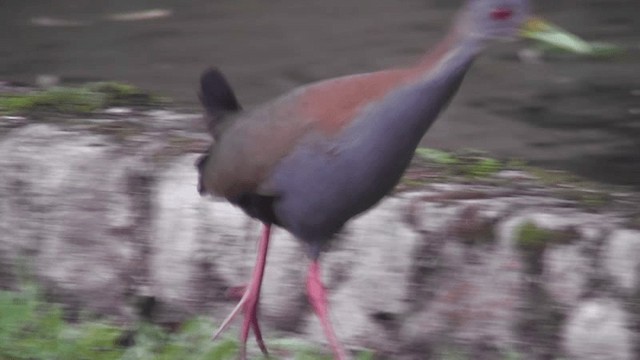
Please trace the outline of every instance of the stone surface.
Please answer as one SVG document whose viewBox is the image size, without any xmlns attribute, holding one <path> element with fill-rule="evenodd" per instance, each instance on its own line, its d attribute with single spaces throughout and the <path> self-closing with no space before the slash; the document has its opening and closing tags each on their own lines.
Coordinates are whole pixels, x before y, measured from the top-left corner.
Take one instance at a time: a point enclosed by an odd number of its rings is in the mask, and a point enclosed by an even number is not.
<svg viewBox="0 0 640 360">
<path fill-rule="evenodd" d="M 620 287 L 626 292 L 633 292 L 640 282 L 640 231 L 628 230 L 616 230 L 610 236 L 607 242 L 608 245 L 605 250 L 604 259 L 605 266 L 608 272 L 615 280 L 616 285 Z"/>
<path fill-rule="evenodd" d="M 535 183 L 534 176 L 506 176 L 502 172 L 500 186 L 479 181 L 427 183 L 411 191 L 392 195 L 348 225 L 322 258 L 323 275 L 330 292 L 331 311 L 339 337 L 351 348 L 371 348 L 390 358 L 409 359 L 440 358 L 449 351 L 460 351 L 475 359 L 493 359 L 515 352 L 523 359 L 565 358 L 587 360 L 640 358 L 638 325 L 640 317 L 640 231 L 626 228 L 623 208 L 583 209 L 579 202 L 556 196 L 555 189 Z M 195 151 L 206 148 L 206 139 L 177 123 L 183 120 L 176 112 L 139 115 L 151 128 L 113 128 L 114 120 L 95 120 L 92 125 L 36 124 L 14 128 L 0 137 L 0 287 L 12 287 L 22 269 L 27 268 L 54 299 L 65 304 L 71 313 L 84 310 L 112 316 L 121 321 L 136 321 L 144 299 L 155 299 L 152 320 L 170 325 L 198 314 L 220 321 L 235 304 L 228 291 L 249 281 L 260 225 L 220 198 L 202 198 L 196 193 Z M 268 259 L 260 315 L 269 338 L 289 331 L 317 343 L 324 343 L 324 336 L 306 301 L 304 283 L 308 263 L 300 244 L 284 230 L 275 229 Z M 523 249 L 519 229 L 528 222 L 552 235 L 534 251 Z"/>
<path fill-rule="evenodd" d="M 621 304 L 611 299 L 592 299 L 583 302 L 572 311 L 565 325 L 563 343 L 568 355 L 573 359 L 614 360 L 628 360 L 638 358 L 632 355 L 632 339 L 629 329 L 628 317 Z"/>
</svg>

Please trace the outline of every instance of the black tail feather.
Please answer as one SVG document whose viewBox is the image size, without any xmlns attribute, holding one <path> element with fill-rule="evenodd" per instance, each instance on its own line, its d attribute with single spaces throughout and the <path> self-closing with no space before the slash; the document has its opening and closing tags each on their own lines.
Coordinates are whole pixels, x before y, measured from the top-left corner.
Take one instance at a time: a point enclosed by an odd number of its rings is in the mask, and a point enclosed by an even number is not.
<svg viewBox="0 0 640 360">
<path fill-rule="evenodd" d="M 225 116 L 241 110 L 241 107 L 230 85 L 222 73 L 216 68 L 209 68 L 202 73 L 200 80 L 200 85 L 199 98 L 206 112 L 205 120 L 208 129 L 214 138 L 217 138 L 219 133 L 219 126 L 223 121 Z"/>
</svg>

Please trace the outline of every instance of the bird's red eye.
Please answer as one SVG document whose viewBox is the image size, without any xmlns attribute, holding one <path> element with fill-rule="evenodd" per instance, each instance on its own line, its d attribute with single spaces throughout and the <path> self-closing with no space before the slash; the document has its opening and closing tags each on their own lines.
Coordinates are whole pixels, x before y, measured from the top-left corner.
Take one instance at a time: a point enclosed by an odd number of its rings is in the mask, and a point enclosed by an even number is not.
<svg viewBox="0 0 640 360">
<path fill-rule="evenodd" d="M 497 20 L 505 20 L 511 17 L 513 13 L 513 12 L 510 8 L 506 7 L 499 7 L 492 10 L 490 15 L 492 19 Z"/>
</svg>

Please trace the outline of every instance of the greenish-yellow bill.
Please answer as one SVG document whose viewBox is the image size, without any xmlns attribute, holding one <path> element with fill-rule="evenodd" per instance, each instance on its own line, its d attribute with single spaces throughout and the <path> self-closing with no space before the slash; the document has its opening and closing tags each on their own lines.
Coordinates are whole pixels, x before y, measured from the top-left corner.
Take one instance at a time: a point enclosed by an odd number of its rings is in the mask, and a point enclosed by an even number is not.
<svg viewBox="0 0 640 360">
<path fill-rule="evenodd" d="M 571 33 L 538 17 L 532 17 L 524 23 L 520 30 L 520 36 L 524 38 L 530 39 L 546 45 L 554 47 L 562 50 L 581 55 L 597 55 L 601 53 L 604 46 L 615 50 L 616 46 L 597 43 L 590 43 Z"/>
</svg>

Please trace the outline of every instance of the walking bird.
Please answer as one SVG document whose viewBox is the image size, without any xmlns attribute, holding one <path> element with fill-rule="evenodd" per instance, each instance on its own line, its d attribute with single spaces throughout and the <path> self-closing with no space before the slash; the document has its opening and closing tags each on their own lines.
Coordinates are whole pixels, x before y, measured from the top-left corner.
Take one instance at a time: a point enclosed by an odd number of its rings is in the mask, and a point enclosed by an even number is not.
<svg viewBox="0 0 640 360">
<path fill-rule="evenodd" d="M 310 263 L 306 288 L 309 301 L 318 317 L 336 359 L 346 359 L 347 355 L 338 341 L 330 322 L 326 292 L 321 280 L 319 257 L 327 242 L 353 217 L 372 207 L 394 188 L 407 167 L 420 140 L 453 96 L 474 60 L 491 40 L 515 36 L 529 17 L 527 0 L 468 0 L 457 16 L 451 31 L 435 48 L 414 65 L 375 72 L 348 76 L 322 81 L 298 88 L 251 111 L 243 111 L 226 79 L 217 69 L 204 71 L 200 83 L 200 98 L 205 110 L 205 121 L 214 141 L 208 152 L 197 161 L 200 193 L 222 196 L 264 224 L 253 275 L 238 304 L 213 337 L 218 336 L 238 313 L 244 313 L 240 337 L 240 359 L 246 359 L 246 341 L 252 328 L 262 353 L 267 354 L 257 318 L 260 289 L 265 268 L 271 225 L 283 227 L 305 244 Z"/>
</svg>

